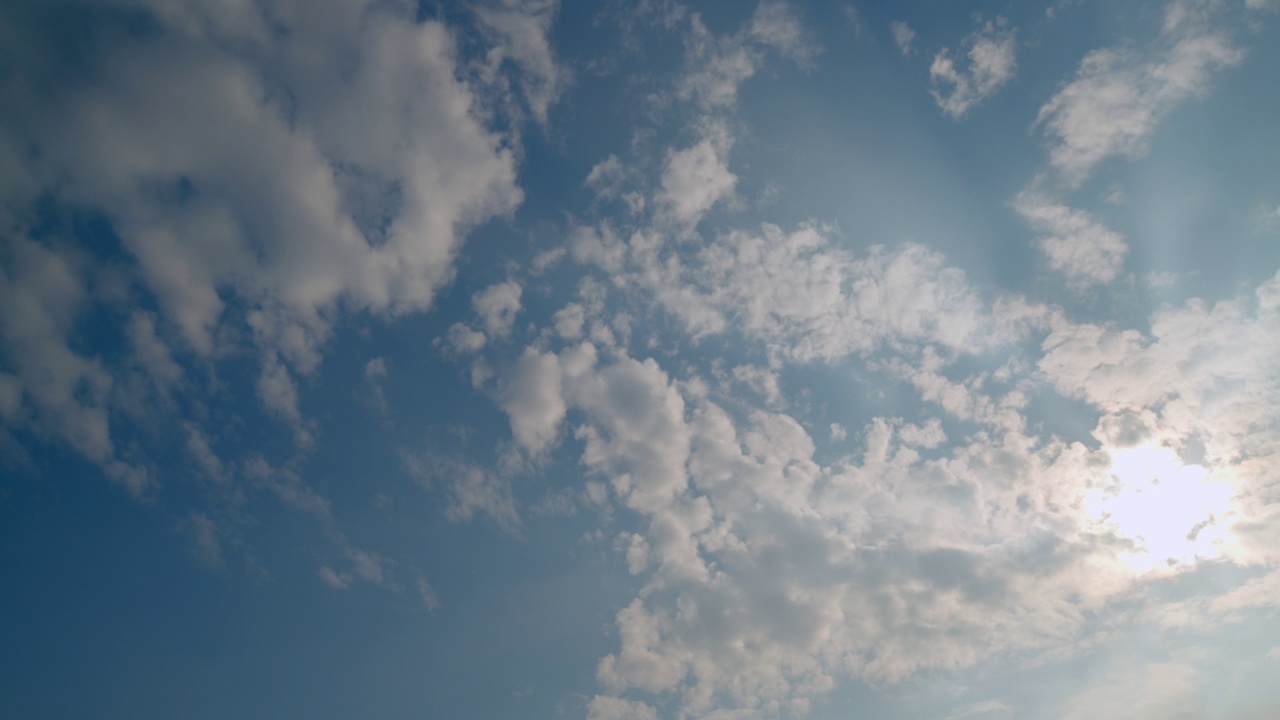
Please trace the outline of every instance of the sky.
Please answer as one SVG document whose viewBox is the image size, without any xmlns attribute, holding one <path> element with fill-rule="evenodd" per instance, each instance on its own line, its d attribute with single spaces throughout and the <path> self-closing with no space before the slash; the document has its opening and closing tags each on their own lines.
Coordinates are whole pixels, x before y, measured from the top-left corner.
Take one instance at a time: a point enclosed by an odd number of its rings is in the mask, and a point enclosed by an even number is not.
<svg viewBox="0 0 1280 720">
<path fill-rule="evenodd" d="M 1280 3 L 1276 0 L 1060 0 L 1056 2 L 678 2 L 674 0 L 8 0 L 0 12 L 0 717 L 383 718 L 958 720 L 1273 720 L 1280 715 L 1280 111 Z"/>
</svg>

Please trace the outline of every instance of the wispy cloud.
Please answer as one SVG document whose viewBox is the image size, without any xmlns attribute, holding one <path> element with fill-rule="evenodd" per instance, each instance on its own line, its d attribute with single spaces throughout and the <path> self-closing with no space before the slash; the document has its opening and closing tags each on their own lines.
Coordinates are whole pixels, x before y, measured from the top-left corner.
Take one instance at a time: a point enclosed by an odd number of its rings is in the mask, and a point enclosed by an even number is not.
<svg viewBox="0 0 1280 720">
<path fill-rule="evenodd" d="M 935 57 L 930 67 L 931 93 L 944 113 L 958 119 L 984 100 L 993 95 L 1013 78 L 1017 68 L 1015 53 L 1015 34 L 1003 17 L 988 22 L 963 41 L 962 46 L 967 65 L 957 63 L 948 48 L 943 48 Z"/>
<path fill-rule="evenodd" d="M 1069 184 L 1079 185 L 1101 161 L 1117 155 L 1134 156 L 1144 153 L 1148 137 L 1162 118 L 1181 102 L 1205 94 L 1215 73 L 1240 62 L 1245 54 L 1233 42 L 1228 32 L 1215 26 L 1210 4 L 1175 2 L 1169 6 L 1161 36 L 1152 46 L 1141 51 L 1122 46 L 1091 51 L 1081 62 L 1075 78 L 1058 91 L 1040 110 L 1037 121 L 1050 139 L 1050 161 Z"/>
</svg>

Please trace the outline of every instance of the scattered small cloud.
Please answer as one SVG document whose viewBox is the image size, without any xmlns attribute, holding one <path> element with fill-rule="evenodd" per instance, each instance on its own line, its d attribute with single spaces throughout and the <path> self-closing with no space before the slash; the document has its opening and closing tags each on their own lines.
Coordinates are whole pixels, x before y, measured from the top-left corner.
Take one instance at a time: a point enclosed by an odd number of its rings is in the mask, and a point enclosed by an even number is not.
<svg viewBox="0 0 1280 720">
<path fill-rule="evenodd" d="M 913 44 L 916 34 L 905 22 L 899 21 L 893 21 L 890 26 L 893 39 L 898 49 L 903 56 L 911 55 L 914 51 Z"/>
<path fill-rule="evenodd" d="M 1129 248 L 1121 235 L 1098 222 L 1088 213 L 1056 203 L 1031 191 L 1024 191 L 1014 203 L 1015 210 L 1041 235 L 1039 243 L 1042 252 L 1052 269 L 1064 275 L 1070 284 L 1080 288 L 1112 282 L 1119 274 Z"/>
<path fill-rule="evenodd" d="M 1160 39 L 1144 52 L 1125 46 L 1094 50 L 1084 57 L 1074 78 L 1040 109 L 1036 123 L 1050 140 L 1050 162 L 1070 185 L 1079 185 L 1101 161 L 1114 156 L 1139 156 L 1145 152 L 1148 137 L 1160 121 L 1180 102 L 1206 94 L 1215 72 L 1238 64 L 1245 55 L 1226 31 L 1214 26 L 1209 4 L 1198 4 L 1194 13 L 1181 3 L 1170 3 Z"/>
<path fill-rule="evenodd" d="M 967 66 L 959 66 L 948 48 L 943 48 L 935 57 L 930 67 L 931 91 L 937 103 L 944 113 L 956 119 L 963 117 L 969 110 L 994 94 L 1012 79 L 1017 68 L 1015 56 L 1015 33 L 1001 17 L 987 23 L 963 41 Z"/>
</svg>

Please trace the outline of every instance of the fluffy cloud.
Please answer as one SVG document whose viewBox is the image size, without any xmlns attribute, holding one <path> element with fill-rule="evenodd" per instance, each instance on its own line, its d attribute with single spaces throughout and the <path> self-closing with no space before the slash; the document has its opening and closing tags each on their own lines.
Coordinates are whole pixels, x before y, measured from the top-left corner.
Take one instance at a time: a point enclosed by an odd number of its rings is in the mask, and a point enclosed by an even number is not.
<svg viewBox="0 0 1280 720">
<path fill-rule="evenodd" d="M 182 380 L 179 361 L 194 357 L 216 361 L 247 336 L 260 351 L 259 395 L 265 407 L 297 427 L 299 440 L 306 441 L 293 375 L 315 369 L 334 325 L 346 310 L 389 316 L 428 309 L 437 291 L 453 277 L 452 260 L 469 228 L 491 216 L 510 212 L 521 200 L 511 148 L 485 125 L 484 82 L 469 84 L 449 29 L 437 21 L 416 21 L 412 7 L 394 3 L 251 4 L 122 2 L 117 3 L 156 21 L 147 34 L 111 27 L 109 14 L 91 56 L 95 83 L 43 82 L 60 70 L 35 35 L 10 30 L 30 72 L 6 86 L 0 147 L 30 147 L 39 151 L 8 156 L 25 183 L 3 185 L 5 215 L 20 219 L 39 192 L 50 192 L 58 203 L 102 213 L 124 251 L 128 282 L 156 298 L 159 314 L 135 314 L 128 329 L 137 362 L 164 395 Z M 22 272 L 4 281 L 5 308 L 28 308 L 4 327 L 33 363 L 58 372 L 15 372 L 35 421 L 57 427 L 72 446 L 138 492 L 149 483 L 142 472 L 114 459 L 107 408 L 111 371 L 69 349 L 75 313 L 112 297 L 85 295 L 85 265 L 65 251 L 5 233 L 6 268 Z M 502 40 L 496 52 L 540 80 L 529 100 L 541 117 L 560 82 L 544 38 L 553 3 L 485 10 L 484 21 Z M 0 20 L 17 28 L 38 22 L 38 9 L 8 10 Z M 510 325 L 501 312 L 485 318 L 496 332 Z M 25 285 L 44 276 L 41 290 Z"/>
<path fill-rule="evenodd" d="M 1000 650 L 1041 647 L 1068 638 L 1082 626 L 1084 612 L 1127 586 L 1126 573 L 1109 559 L 1108 540 L 1085 532 L 1080 501 L 1088 480 L 1100 473 L 1100 458 L 1080 445 L 1042 442 L 1011 431 L 996 439 L 981 433 L 927 461 L 916 448 L 938 447 L 945 438 L 937 421 L 916 425 L 879 419 L 866 428 L 864 457 L 821 466 L 807 430 L 786 414 L 757 410 L 739 419 L 691 389 L 685 392 L 652 360 L 640 361 L 583 343 L 556 352 L 528 348 L 509 379 L 497 381 L 509 396 L 541 399 L 506 405 L 515 437 L 540 452 L 568 437 L 558 431 L 564 418 L 579 413 L 574 430 L 583 467 L 609 481 L 615 497 L 638 516 L 646 530 L 620 538 L 632 570 L 647 578 L 646 590 L 616 616 L 621 648 L 600 662 L 597 676 L 606 690 L 598 711 L 642 712 L 616 694 L 636 691 L 680 698 L 686 713 L 697 715 L 721 706 L 753 713 L 803 712 L 810 697 L 830 689 L 839 676 L 899 679 L 923 667 L 963 667 Z"/>
<path fill-rule="evenodd" d="M 645 589 L 615 617 L 620 647 L 598 663 L 601 705 L 631 711 L 629 694 L 676 699 L 690 716 L 799 714 L 844 676 L 892 682 L 927 668 L 962 668 L 1004 652 L 1052 653 L 1083 639 L 1092 617 L 1146 579 L 1175 573 L 1190 565 L 1134 564 L 1133 554 L 1164 551 L 1145 526 L 1126 525 L 1110 512 L 1129 477 L 1127 448 L 1151 446 L 1180 474 L 1200 472 L 1231 495 L 1229 518 L 1169 513 L 1170 533 L 1214 538 L 1210 553 L 1246 565 L 1272 562 L 1277 517 L 1264 479 L 1280 448 L 1280 430 L 1266 412 L 1276 403 L 1279 349 L 1256 338 L 1279 337 L 1280 277 L 1268 280 L 1249 296 L 1210 305 L 1197 301 L 1153 315 L 1149 333 L 1074 322 L 1060 312 L 1008 297 L 987 305 L 942 257 L 920 246 L 871 250 L 861 258 L 834 246 L 820 226 L 784 231 L 768 225 L 759 232 L 727 231 L 691 253 L 667 246 L 658 233 L 638 229 L 625 239 L 609 227 L 578 229 L 573 255 L 606 271 L 622 299 L 660 303 L 691 338 L 732 332 L 758 342 L 778 364 L 861 357 L 915 388 L 919 396 L 964 423 L 953 434 L 937 419 L 874 418 L 861 432 L 860 454 L 819 463 L 811 433 L 799 419 L 773 409 L 752 409 L 739 394 L 722 406 L 695 376 L 677 381 L 653 359 L 635 360 L 622 348 L 581 342 L 576 331 L 555 334 L 572 343 L 557 351 L 542 345 L 528 348 L 508 376 L 495 380 L 517 442 L 540 454 L 572 437 L 588 472 L 607 481 L 615 497 L 640 523 L 639 532 L 620 532 L 617 545 Z M 1091 403 L 1098 419 L 1093 448 L 1030 429 L 1023 413 L 1030 393 L 1051 391 Z M 1028 361 L 956 378 L 958 359 L 1033 340 Z M 728 375 L 759 386 L 767 404 L 772 372 L 742 364 Z M 1158 691 L 1136 677 L 1133 701 L 1164 708 Z M 1106 693 L 1101 691 L 1073 703 L 1069 712 L 1083 712 Z M 1199 442 L 1205 450 L 1193 468 L 1182 455 Z M 971 707 L 975 714 L 1008 712 L 1007 705 Z M 1074 219 L 1059 207 L 1044 220 Z"/>
<path fill-rule="evenodd" d="M 146 470 L 120 460 L 110 433 L 109 407 L 114 379 L 100 361 L 79 355 L 66 344 L 77 316 L 89 301 L 81 272 L 75 261 L 23 236 L 9 237 L 3 245 L 3 263 L 0 267 L 0 335 L 4 340 L 12 374 L 4 374 L 3 420 L 22 423 L 28 418 L 22 408 L 29 408 L 35 429 L 44 434 L 61 439 L 138 497 L 154 485 Z M 133 329 L 140 358 L 159 367 L 163 378 L 173 379 L 172 371 L 159 344 L 146 333 L 145 319 Z"/>
<path fill-rule="evenodd" d="M 1070 283 L 1078 287 L 1108 283 L 1114 280 L 1120 272 L 1128 247 L 1121 235 L 1099 223 L 1088 213 L 1059 204 L 1025 190 L 1013 204 L 1017 212 L 1041 234 L 1040 248 L 1052 269 L 1064 275 Z"/>
<path fill-rule="evenodd" d="M 731 326 L 781 356 L 801 362 L 818 360 L 833 361 L 851 354 L 868 354 L 888 344 L 935 344 L 951 352 L 974 351 L 993 342 L 997 321 L 969 286 L 962 271 L 947 266 L 942 255 L 916 244 L 892 250 L 877 246 L 861 259 L 834 245 L 828 228 L 805 226 L 789 233 L 767 224 L 758 232 L 733 231 L 709 242 L 693 256 L 683 256 L 650 233 L 638 231 L 625 242 L 608 230 L 580 230 L 575 256 L 613 272 L 616 282 L 645 290 L 695 337 L 724 332 Z"/>
<path fill-rule="evenodd" d="M 709 129 L 707 136 L 692 146 L 670 153 L 661 176 L 661 189 L 656 198 L 666 216 L 679 225 L 689 227 L 697 224 L 705 213 L 717 203 L 731 196 L 738 178 L 728 170 L 726 160 L 732 141 L 726 129 L 716 126 Z"/>
<path fill-rule="evenodd" d="M 1099 162 L 1116 155 L 1136 156 L 1145 151 L 1147 138 L 1163 116 L 1184 100 L 1204 94 L 1215 71 L 1240 63 L 1244 53 L 1234 45 L 1227 32 L 1212 25 L 1212 4 L 1191 1 L 1170 3 L 1162 34 L 1154 47 L 1141 54 L 1127 48 L 1108 48 L 1091 51 L 1082 61 L 1075 78 L 1042 107 L 1037 120 L 1050 138 L 1050 160 L 1068 182 L 1079 185 Z"/>
<path fill-rule="evenodd" d="M 973 107 L 992 95 L 1013 78 L 1016 69 L 1014 32 L 1009 28 L 1002 17 L 996 21 L 987 23 L 964 41 L 968 66 L 959 69 L 948 48 L 943 48 L 935 57 L 930 67 L 931 93 L 944 113 L 958 119 L 964 115 Z M 895 41 L 900 36 L 895 26 Z M 900 40 L 900 50 L 904 46 Z"/>
</svg>

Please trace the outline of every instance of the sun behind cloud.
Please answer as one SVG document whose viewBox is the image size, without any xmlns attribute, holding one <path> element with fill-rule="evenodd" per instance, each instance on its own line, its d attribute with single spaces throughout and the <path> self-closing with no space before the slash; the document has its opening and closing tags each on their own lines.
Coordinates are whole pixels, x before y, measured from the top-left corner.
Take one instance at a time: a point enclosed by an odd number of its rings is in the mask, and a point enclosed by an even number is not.
<svg viewBox="0 0 1280 720">
<path fill-rule="evenodd" d="M 1184 463 L 1175 450 L 1152 440 L 1136 446 L 1111 451 L 1110 484 L 1090 492 L 1086 504 L 1088 515 L 1096 527 L 1108 529 L 1134 544 L 1132 550 L 1120 553 L 1119 559 L 1136 573 L 1158 572 L 1192 565 L 1200 561 L 1221 556 L 1231 533 L 1233 487 L 1217 474 L 1200 465 Z"/>
</svg>

